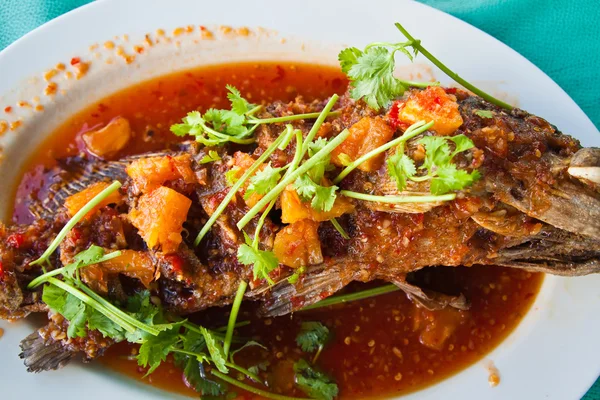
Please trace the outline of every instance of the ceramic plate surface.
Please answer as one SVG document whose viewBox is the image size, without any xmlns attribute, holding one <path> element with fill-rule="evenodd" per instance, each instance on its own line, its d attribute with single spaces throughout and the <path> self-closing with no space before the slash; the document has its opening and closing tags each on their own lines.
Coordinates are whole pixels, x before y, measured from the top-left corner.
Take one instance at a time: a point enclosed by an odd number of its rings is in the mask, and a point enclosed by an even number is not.
<svg viewBox="0 0 600 400">
<path fill-rule="evenodd" d="M 19 176 L 21 166 L 41 139 L 77 110 L 119 89 L 154 76 L 199 65 L 240 60 L 289 60 L 335 64 L 338 51 L 347 45 L 362 47 L 372 41 L 404 41 L 392 23 L 399 21 L 435 55 L 467 79 L 525 109 L 549 120 L 561 130 L 578 138 L 586 146 L 600 146 L 600 135 L 591 122 L 565 92 L 537 68 L 514 51 L 481 31 L 448 15 L 418 3 L 395 0 L 371 2 L 343 0 L 289 2 L 273 1 L 200 1 L 102 0 L 73 11 L 35 30 L 0 53 L 0 107 L 40 97 L 46 111 L 38 113 L 24 106 L 11 113 L 11 120 L 22 118 L 21 127 L 0 137 L 3 159 L 1 164 L 0 216 L 8 214 L 8 206 L 13 200 L 10 189 Z M 517 329 L 498 347 L 481 361 L 441 383 L 408 395 L 402 399 L 538 399 L 575 400 L 581 397 L 600 373 L 600 276 L 566 279 L 548 276 L 533 306 Z M 0 341 L 0 397 L 5 399 L 28 398 L 100 400 L 134 398 L 160 399 L 178 397 L 105 370 L 100 366 L 82 366 L 76 363 L 56 372 L 28 374 L 18 356 L 18 342 L 34 329 L 34 322 L 25 321 L 9 324 L 2 321 L 0 326 L 6 331 Z M 133 46 L 142 42 L 146 33 L 154 37 L 160 27 L 170 36 L 175 28 L 195 25 L 194 32 L 173 37 L 172 43 L 155 46 L 128 64 L 101 45 L 109 39 L 123 45 L 125 53 L 134 55 Z M 52 98 L 45 96 L 44 72 L 61 62 L 68 63 L 73 56 L 92 61 L 88 74 L 79 80 L 56 77 L 59 92 Z M 451 83 L 437 69 L 423 69 L 426 61 L 419 56 L 417 66 L 400 67 L 404 72 L 429 71 L 445 84 Z M 485 365 L 491 360 L 501 373 L 501 385 L 490 389 Z M 246 36 L 219 30 L 218 25 L 250 28 L 252 35 Z M 216 33 L 216 40 L 201 40 L 198 25 L 210 26 Z M 398 63 L 409 63 L 398 56 Z"/>
</svg>

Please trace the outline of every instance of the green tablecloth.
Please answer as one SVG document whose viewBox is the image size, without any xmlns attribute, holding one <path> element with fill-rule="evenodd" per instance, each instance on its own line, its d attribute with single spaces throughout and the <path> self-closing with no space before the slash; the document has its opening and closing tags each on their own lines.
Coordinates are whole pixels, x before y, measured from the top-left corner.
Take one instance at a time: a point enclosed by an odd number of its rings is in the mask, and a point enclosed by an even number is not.
<svg viewBox="0 0 600 400">
<path fill-rule="evenodd" d="M 494 36 L 519 52 L 539 67 L 564 88 L 594 122 L 600 128 L 600 81 L 597 70 L 600 63 L 600 29 L 598 3 L 594 0 L 554 0 L 550 2 L 545 0 L 422 0 L 420 1 L 454 15 L 476 26 Z M 89 0 L 0 0 L 0 49 L 41 24 L 63 13 L 89 2 Z M 583 400 L 600 400 L 600 379 L 589 391 Z"/>
</svg>

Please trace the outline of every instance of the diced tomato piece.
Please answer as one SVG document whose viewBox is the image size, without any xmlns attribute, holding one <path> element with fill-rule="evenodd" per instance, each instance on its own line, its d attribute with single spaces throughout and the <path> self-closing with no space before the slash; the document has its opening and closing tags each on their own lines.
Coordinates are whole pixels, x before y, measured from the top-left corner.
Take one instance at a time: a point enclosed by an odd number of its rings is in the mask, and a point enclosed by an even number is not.
<svg viewBox="0 0 600 400">
<path fill-rule="evenodd" d="M 65 201 L 65 206 L 69 215 L 72 217 L 91 200 L 111 184 L 104 182 L 98 182 L 75 194 L 68 197 Z M 84 218 L 84 220 L 88 218 L 101 208 L 114 203 L 120 203 L 122 199 L 121 194 L 117 191 L 112 193 L 92 209 Z"/>
<path fill-rule="evenodd" d="M 448 94 L 445 90 L 440 87 L 431 86 L 423 90 L 415 90 L 404 103 L 398 105 L 398 113 L 397 120 L 399 124 L 403 124 L 407 126 L 422 120 L 426 122 L 433 120 L 434 124 L 431 129 L 441 135 L 449 135 L 453 133 L 462 125 L 463 121 L 458 108 L 458 104 L 455 97 Z"/>
<path fill-rule="evenodd" d="M 4 274 L 5 276 L 3 265 L 1 260 L 0 262 L 0 280 L 3 280 L 4 278 Z"/>
<path fill-rule="evenodd" d="M 191 158 L 189 154 L 184 154 L 175 157 L 167 156 L 143 158 L 133 161 L 126 169 L 127 174 L 130 176 L 138 188 L 143 192 L 148 193 L 171 180 L 183 179 L 185 183 L 195 183 L 195 176 L 191 168 Z"/>
<path fill-rule="evenodd" d="M 339 156 L 344 153 L 349 159 L 353 161 L 380 146 L 386 143 L 393 137 L 394 129 L 381 118 L 364 117 L 355 124 L 349 128 L 351 134 L 341 144 L 332 151 L 331 155 L 331 159 L 333 163 L 339 166 L 343 166 L 344 162 Z M 384 154 L 380 154 L 360 164 L 357 169 L 368 172 L 378 170 L 381 166 L 384 159 Z"/>
<path fill-rule="evenodd" d="M 274 242 L 274 246 L 273 250 L 280 263 L 289 267 L 294 268 L 322 263 L 323 259 L 318 232 L 319 222 L 308 220 L 301 220 L 287 226 L 277 233 Z"/>
<path fill-rule="evenodd" d="M 331 210 L 326 212 L 324 211 L 318 211 L 312 208 L 310 202 L 303 202 L 292 185 L 289 185 L 281 194 L 282 223 L 293 223 L 301 220 L 308 219 L 314 221 L 326 221 L 354 211 L 354 206 L 349 199 L 341 195 L 338 195 Z"/>
<path fill-rule="evenodd" d="M 160 187 L 152 192 L 142 195 L 139 200 L 136 208 L 132 209 L 129 214 L 129 218 L 132 223 L 139 231 L 140 236 L 144 239 L 149 248 L 160 248 L 165 253 L 173 253 L 177 250 L 182 240 L 181 232 L 189 209 L 191 205 L 191 200 L 174 190 L 166 187 Z"/>
</svg>

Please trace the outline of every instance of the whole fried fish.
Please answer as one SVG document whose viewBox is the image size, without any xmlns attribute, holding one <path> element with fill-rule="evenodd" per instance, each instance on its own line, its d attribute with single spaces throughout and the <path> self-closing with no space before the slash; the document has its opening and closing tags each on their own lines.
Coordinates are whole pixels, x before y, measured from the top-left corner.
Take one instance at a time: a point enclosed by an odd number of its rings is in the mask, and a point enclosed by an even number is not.
<svg viewBox="0 0 600 400">
<path fill-rule="evenodd" d="M 116 179 L 124 182 L 122 203 L 107 205 L 76 225 L 51 260 L 55 267 L 69 262 L 74 255 L 94 244 L 110 250 L 131 250 L 145 261 L 144 269 L 154 278 L 150 285 L 137 275 L 101 266 L 86 282 L 115 301 L 127 296 L 127 292 L 147 285 L 170 312 L 181 315 L 231 303 L 241 280 L 250 282 L 247 298 L 263 301 L 265 315 L 282 315 L 316 302 L 340 290 L 350 282 L 380 279 L 394 283 L 426 308 L 452 307 L 468 308 L 468 299 L 429 292 L 410 284 L 410 273 L 428 266 L 497 265 L 570 276 L 600 272 L 600 149 L 582 148 L 576 140 L 562 133 L 544 120 L 517 109 L 508 112 L 458 89 L 448 90 L 463 122 L 454 134 L 465 134 L 477 147 L 456 162 L 462 167 L 477 168 L 483 178 L 472 187 L 459 193 L 455 201 L 394 205 L 354 200 L 354 211 L 337 219 L 351 238 L 345 240 L 330 222 L 321 222 L 318 231 L 321 248 L 317 265 L 310 265 L 295 285 L 287 281 L 293 270 L 283 265 L 271 274 L 275 285 L 253 280 L 252 267 L 238 262 L 237 249 L 246 241 L 235 225 L 250 208 L 239 192 L 198 247 L 193 246 L 193 239 L 230 189 L 225 175 L 237 164 L 239 154 L 228 148 L 217 149 L 221 160 L 208 163 L 201 162 L 210 149 L 188 142 L 157 153 L 143 154 L 108 162 L 95 159 L 79 159 L 61 163 L 53 173 L 56 182 L 46 198 L 29 202 L 35 222 L 28 226 L 0 227 L 0 257 L 3 274 L 0 283 L 0 317 L 19 318 L 33 311 L 46 311 L 39 290 L 31 292 L 24 287 L 42 271 L 28 265 L 41 254 L 69 218 L 63 206 L 66 199 L 92 184 Z M 161 183 L 192 200 L 178 249 L 167 253 L 148 247 L 126 215 L 137 205 L 143 190 L 125 169 L 137 160 L 183 156 L 188 162 L 192 178 L 177 177 Z M 75 344 L 60 333 L 66 321 L 51 321 L 52 337 L 36 332 L 22 342 L 23 356 L 31 371 L 59 368 L 75 354 L 83 352 L 87 360 L 99 355 L 111 342 L 98 343 L 95 335 Z M 356 170 L 338 185 L 343 189 L 375 195 L 429 194 L 428 182 L 410 183 L 401 194 L 382 165 L 380 169 L 368 172 Z M 344 95 L 339 109 L 340 115 L 326 123 L 323 136 L 331 137 L 364 119 L 377 118 L 396 128 L 390 111 L 378 113 Z M 320 111 L 325 102 L 305 103 L 299 100 L 289 104 L 277 102 L 267 107 L 264 117 Z M 241 152 L 255 160 L 284 129 L 280 124 L 262 126 L 257 135 L 257 146 Z M 283 225 L 275 212 L 268 217 L 260 233 L 260 246 L 269 251 Z M 277 167 L 290 162 L 295 150 L 293 144 L 288 150 L 274 152 L 270 160 Z M 422 150 L 415 138 L 407 143 L 407 151 L 416 159 Z M 313 121 L 295 121 L 294 125 L 306 135 Z M 258 220 L 256 216 L 245 229 L 252 233 Z M 408 101 L 420 91 L 408 91 L 402 101 Z M 92 354 L 84 349 L 97 349 Z M 49 350 L 39 350 L 49 344 Z"/>
</svg>

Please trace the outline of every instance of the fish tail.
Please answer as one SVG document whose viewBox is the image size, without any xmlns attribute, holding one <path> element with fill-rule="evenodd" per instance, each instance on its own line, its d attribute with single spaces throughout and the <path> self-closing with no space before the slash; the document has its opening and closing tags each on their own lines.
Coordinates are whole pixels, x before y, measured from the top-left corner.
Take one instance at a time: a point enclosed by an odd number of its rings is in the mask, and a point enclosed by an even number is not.
<svg viewBox="0 0 600 400">
<path fill-rule="evenodd" d="M 23 359 L 28 372 L 38 372 L 58 369 L 64 367 L 76 353 L 67 349 L 61 341 L 54 341 L 53 339 L 45 340 L 41 337 L 39 332 L 37 331 L 31 334 L 21 341 L 20 346 L 22 351 L 18 356 Z"/>
</svg>

